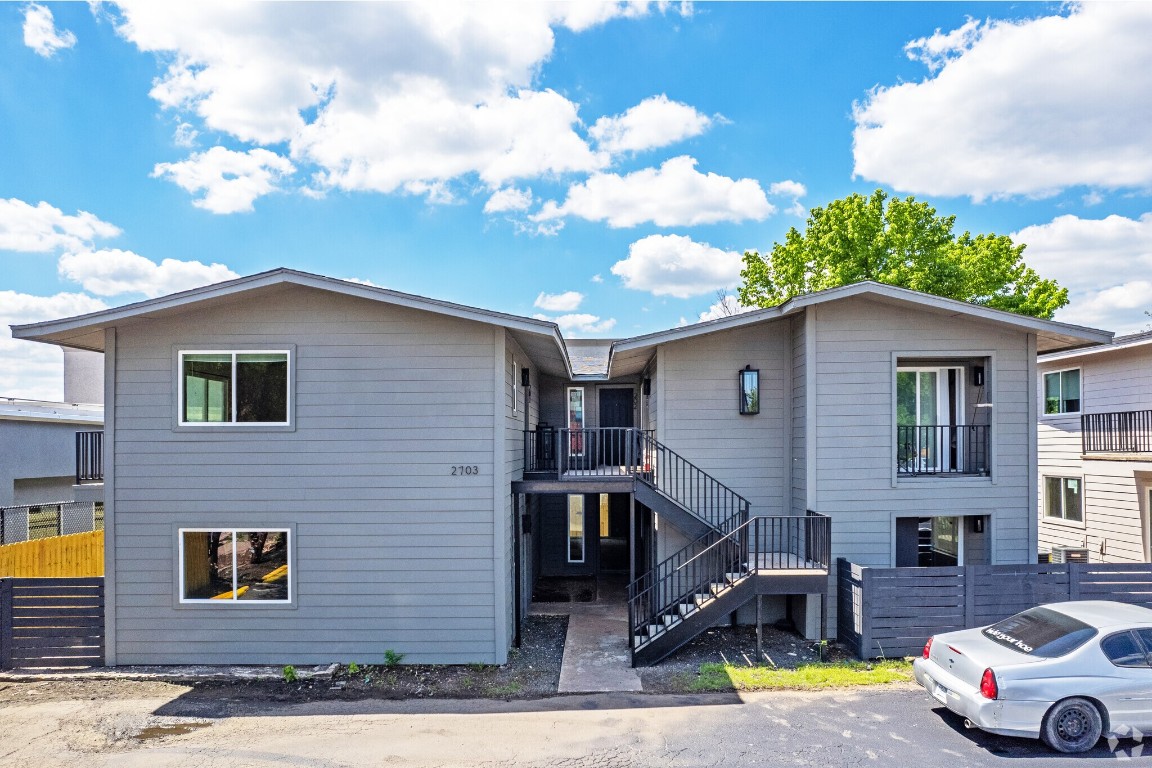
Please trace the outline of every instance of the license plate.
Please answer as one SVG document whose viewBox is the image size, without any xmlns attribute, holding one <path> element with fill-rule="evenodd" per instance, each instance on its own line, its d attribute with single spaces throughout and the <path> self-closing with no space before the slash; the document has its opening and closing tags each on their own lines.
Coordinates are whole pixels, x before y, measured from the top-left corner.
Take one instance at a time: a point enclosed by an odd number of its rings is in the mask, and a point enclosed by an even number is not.
<svg viewBox="0 0 1152 768">
<path fill-rule="evenodd" d="M 932 696 L 942 704 L 946 704 L 948 691 L 947 689 L 936 683 L 932 692 Z"/>
</svg>

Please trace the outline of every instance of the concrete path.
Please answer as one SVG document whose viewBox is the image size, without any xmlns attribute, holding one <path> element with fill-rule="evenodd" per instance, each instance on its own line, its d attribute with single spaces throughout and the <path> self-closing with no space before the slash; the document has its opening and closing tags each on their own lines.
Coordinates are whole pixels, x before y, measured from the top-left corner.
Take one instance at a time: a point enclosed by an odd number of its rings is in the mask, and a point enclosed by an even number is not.
<svg viewBox="0 0 1152 768">
<path fill-rule="evenodd" d="M 619 692 L 643 690 L 640 677 L 631 666 L 631 658 L 627 640 L 628 626 L 626 595 L 622 589 L 601 583 L 597 601 L 588 603 L 532 603 L 529 613 L 547 615 L 568 615 L 569 619 L 558 689 L 562 693 Z"/>
</svg>

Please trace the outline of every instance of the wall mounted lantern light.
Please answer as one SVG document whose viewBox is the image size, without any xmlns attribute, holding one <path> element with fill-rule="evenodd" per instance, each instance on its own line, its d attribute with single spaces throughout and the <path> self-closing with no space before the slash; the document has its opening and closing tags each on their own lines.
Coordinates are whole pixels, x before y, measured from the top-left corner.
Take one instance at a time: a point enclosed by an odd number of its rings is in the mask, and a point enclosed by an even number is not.
<svg viewBox="0 0 1152 768">
<path fill-rule="evenodd" d="M 760 409 L 759 396 L 759 369 L 752 369 L 748 364 L 744 369 L 738 372 L 739 392 L 739 414 L 744 415 L 751 415 L 758 414 Z"/>
</svg>

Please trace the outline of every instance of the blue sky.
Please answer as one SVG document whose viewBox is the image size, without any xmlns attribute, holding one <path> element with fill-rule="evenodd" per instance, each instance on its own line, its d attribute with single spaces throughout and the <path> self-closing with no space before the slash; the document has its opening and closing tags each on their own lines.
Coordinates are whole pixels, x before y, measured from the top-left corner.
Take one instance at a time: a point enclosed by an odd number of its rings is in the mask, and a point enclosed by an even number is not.
<svg viewBox="0 0 1152 768">
<path fill-rule="evenodd" d="M 1144 4 L 947 3 L 447 4 L 129 3 L 119 4 L 1 4 L 0 16 L 0 324 L 30 322 L 75 314 L 284 266 L 558 322 L 570 337 L 623 337 L 692 322 L 716 312 L 717 291 L 735 291 L 743 250 L 768 250 L 813 207 L 854 192 L 912 194 L 957 217 L 957 231 L 1006 233 L 1027 244 L 1027 263 L 1070 288 L 1073 301 L 1056 319 L 1125 332 L 1148 326 L 1152 287 L 1152 8 Z M 10 339 L 0 331 L 0 396 L 60 397 L 60 351 Z"/>
</svg>

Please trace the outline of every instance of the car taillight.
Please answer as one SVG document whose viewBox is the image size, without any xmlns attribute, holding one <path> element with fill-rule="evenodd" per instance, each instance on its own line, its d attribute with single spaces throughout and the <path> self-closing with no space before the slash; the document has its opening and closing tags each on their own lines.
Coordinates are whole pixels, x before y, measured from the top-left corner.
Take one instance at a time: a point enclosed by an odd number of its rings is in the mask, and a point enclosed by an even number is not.
<svg viewBox="0 0 1152 768">
<path fill-rule="evenodd" d="M 983 673 L 980 684 L 980 692 L 982 696 L 991 700 L 997 699 L 998 695 L 998 687 L 995 675 L 991 668 L 987 668 Z"/>
<path fill-rule="evenodd" d="M 930 656 L 931 648 L 933 642 L 933 638 L 931 636 L 927 641 L 923 649 L 923 658 L 927 660 Z"/>
</svg>

